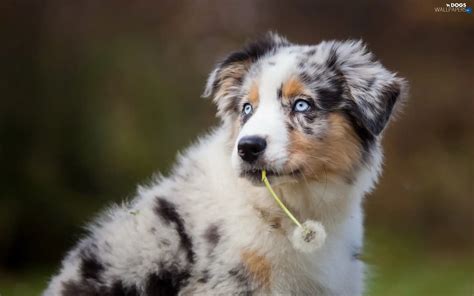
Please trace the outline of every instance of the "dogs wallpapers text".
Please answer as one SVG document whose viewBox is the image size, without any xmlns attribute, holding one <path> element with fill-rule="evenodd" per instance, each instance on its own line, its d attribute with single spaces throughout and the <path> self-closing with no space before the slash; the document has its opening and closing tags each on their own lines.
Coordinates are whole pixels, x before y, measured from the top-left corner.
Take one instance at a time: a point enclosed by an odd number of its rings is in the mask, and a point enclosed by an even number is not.
<svg viewBox="0 0 474 296">
<path fill-rule="evenodd" d="M 358 258 L 363 242 L 363 217 L 361 205 L 365 193 L 372 189 L 380 174 L 382 161 L 381 138 L 385 128 L 406 95 L 406 82 L 384 68 L 360 41 L 330 41 L 311 46 L 293 44 L 274 33 L 267 36 L 228 56 L 210 74 L 204 94 L 216 103 L 221 124 L 191 147 L 180 157 L 170 176 L 158 178 L 148 186 L 139 187 L 136 197 L 130 203 L 110 208 L 89 226 L 89 232 L 65 258 L 60 271 L 51 281 L 44 295 L 279 295 L 361 295 L 363 291 L 364 265 Z M 321 249 L 309 254 L 296 251 L 286 236 L 293 226 L 259 181 L 262 169 L 267 171 L 270 180 L 284 201 L 301 220 L 310 219 L 321 221 L 327 232 L 326 242 Z"/>
</svg>

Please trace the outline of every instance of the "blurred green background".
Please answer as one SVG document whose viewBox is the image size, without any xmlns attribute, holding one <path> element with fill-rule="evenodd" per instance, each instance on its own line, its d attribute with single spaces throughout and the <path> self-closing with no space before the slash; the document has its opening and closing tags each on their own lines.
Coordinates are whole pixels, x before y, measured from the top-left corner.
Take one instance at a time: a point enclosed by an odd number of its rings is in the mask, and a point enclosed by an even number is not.
<svg viewBox="0 0 474 296">
<path fill-rule="evenodd" d="M 410 80 L 411 96 L 403 114 L 387 131 L 384 142 L 386 154 L 385 171 L 378 187 L 366 200 L 367 245 L 364 256 L 371 268 L 367 295 L 473 295 L 474 269 L 473 133 L 474 15 L 465 13 L 436 13 L 433 8 L 445 6 L 445 1 L 263 1 L 259 0 L 221 1 L 69 1 L 55 0 L 33 1 L 6 1 L 0 2 L 1 63 L 0 150 L 0 292 L 2 296 L 39 294 L 62 257 L 83 233 L 82 227 L 107 205 L 133 196 L 137 184 L 145 181 L 156 171 L 167 173 L 177 151 L 186 147 L 198 135 L 217 123 L 212 102 L 200 98 L 206 77 L 216 61 L 248 40 L 269 30 L 275 30 L 297 43 L 317 43 L 324 39 L 363 38 L 385 66 Z"/>
</svg>

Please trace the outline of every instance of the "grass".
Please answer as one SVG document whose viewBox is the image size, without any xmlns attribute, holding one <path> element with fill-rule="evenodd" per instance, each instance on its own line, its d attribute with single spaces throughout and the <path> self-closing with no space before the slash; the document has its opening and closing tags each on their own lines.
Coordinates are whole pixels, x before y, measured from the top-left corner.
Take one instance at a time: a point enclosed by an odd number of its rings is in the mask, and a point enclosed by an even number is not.
<svg viewBox="0 0 474 296">
<path fill-rule="evenodd" d="M 474 296 L 474 257 L 472 253 L 461 253 L 455 254 L 450 250 L 436 250 L 437 248 L 431 245 L 426 245 L 415 237 L 397 237 L 379 232 L 369 232 L 364 258 L 369 266 L 368 286 L 366 295 L 373 296 Z"/>
<path fill-rule="evenodd" d="M 461 262 L 457 264 L 428 264 L 422 263 L 410 266 L 402 265 L 391 267 L 385 267 L 375 279 L 371 283 L 367 295 L 400 296 L 418 296 L 422 295 L 439 296 L 469 296 L 473 295 L 472 284 L 472 272 L 469 272 L 467 264 Z"/>
<path fill-rule="evenodd" d="M 370 270 L 366 295 L 371 296 L 474 296 L 473 286 L 474 278 L 474 257 L 470 254 L 452 254 L 447 251 L 439 253 L 433 253 L 433 248 L 425 248 L 420 242 L 413 238 L 395 239 L 393 235 L 388 235 L 381 232 L 374 232 L 369 230 L 367 244 L 364 259 L 369 265 Z M 0 296 L 19 296 L 40 295 L 53 271 L 49 268 L 16 274 L 0 274 Z"/>
</svg>

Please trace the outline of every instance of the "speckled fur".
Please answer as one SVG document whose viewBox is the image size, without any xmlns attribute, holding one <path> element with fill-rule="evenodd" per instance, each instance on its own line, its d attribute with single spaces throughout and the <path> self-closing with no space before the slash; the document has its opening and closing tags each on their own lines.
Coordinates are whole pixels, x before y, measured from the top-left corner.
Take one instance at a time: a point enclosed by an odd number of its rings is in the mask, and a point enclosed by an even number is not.
<svg viewBox="0 0 474 296">
<path fill-rule="evenodd" d="M 222 123 L 181 155 L 169 177 L 159 177 L 148 185 L 139 187 L 136 196 L 131 202 L 109 208 L 88 227 L 88 233 L 66 257 L 58 274 L 53 277 L 44 295 L 343 295 L 357 296 L 363 293 L 364 266 L 357 256 L 363 246 L 363 216 L 361 206 L 364 194 L 372 189 L 380 174 L 382 158 L 380 139 L 393 111 L 406 94 L 405 82 L 381 66 L 359 41 L 331 41 L 312 46 L 295 45 L 274 34 L 269 35 L 232 54 L 219 64 L 209 77 L 204 96 L 213 96 Z M 284 215 L 258 180 L 258 170 L 265 168 L 274 172 L 269 181 L 300 220 L 312 219 L 322 222 L 328 235 L 322 248 L 310 254 L 300 253 L 293 248 L 288 237 L 294 227 Z M 236 153 L 236 144 L 243 136 L 256 134 L 266 137 L 268 146 L 263 159 L 252 165 L 243 163 Z M 312 109 L 304 114 L 291 111 L 293 102 L 301 96 L 312 102 Z M 255 109 L 251 115 L 242 115 L 242 105 L 250 101 Z M 291 79 L 297 79 L 290 92 L 281 88 Z"/>
</svg>

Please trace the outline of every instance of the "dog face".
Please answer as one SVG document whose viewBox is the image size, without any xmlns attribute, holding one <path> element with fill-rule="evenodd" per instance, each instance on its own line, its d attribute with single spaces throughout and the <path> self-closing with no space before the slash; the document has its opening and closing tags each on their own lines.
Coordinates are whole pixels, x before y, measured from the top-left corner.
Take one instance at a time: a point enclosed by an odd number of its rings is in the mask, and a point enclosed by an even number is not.
<svg viewBox="0 0 474 296">
<path fill-rule="evenodd" d="M 268 175 L 276 181 L 314 180 L 319 181 L 334 178 L 352 180 L 359 167 L 370 162 L 371 155 L 378 146 L 379 139 L 395 108 L 405 93 L 405 81 L 387 70 L 369 53 L 361 42 L 324 42 L 314 46 L 293 45 L 285 39 L 273 34 L 269 34 L 262 39 L 227 57 L 210 75 L 204 96 L 213 96 L 218 108 L 218 116 L 233 129 L 232 164 L 241 176 L 255 181 L 260 179 L 262 169 L 266 169 Z"/>
</svg>

